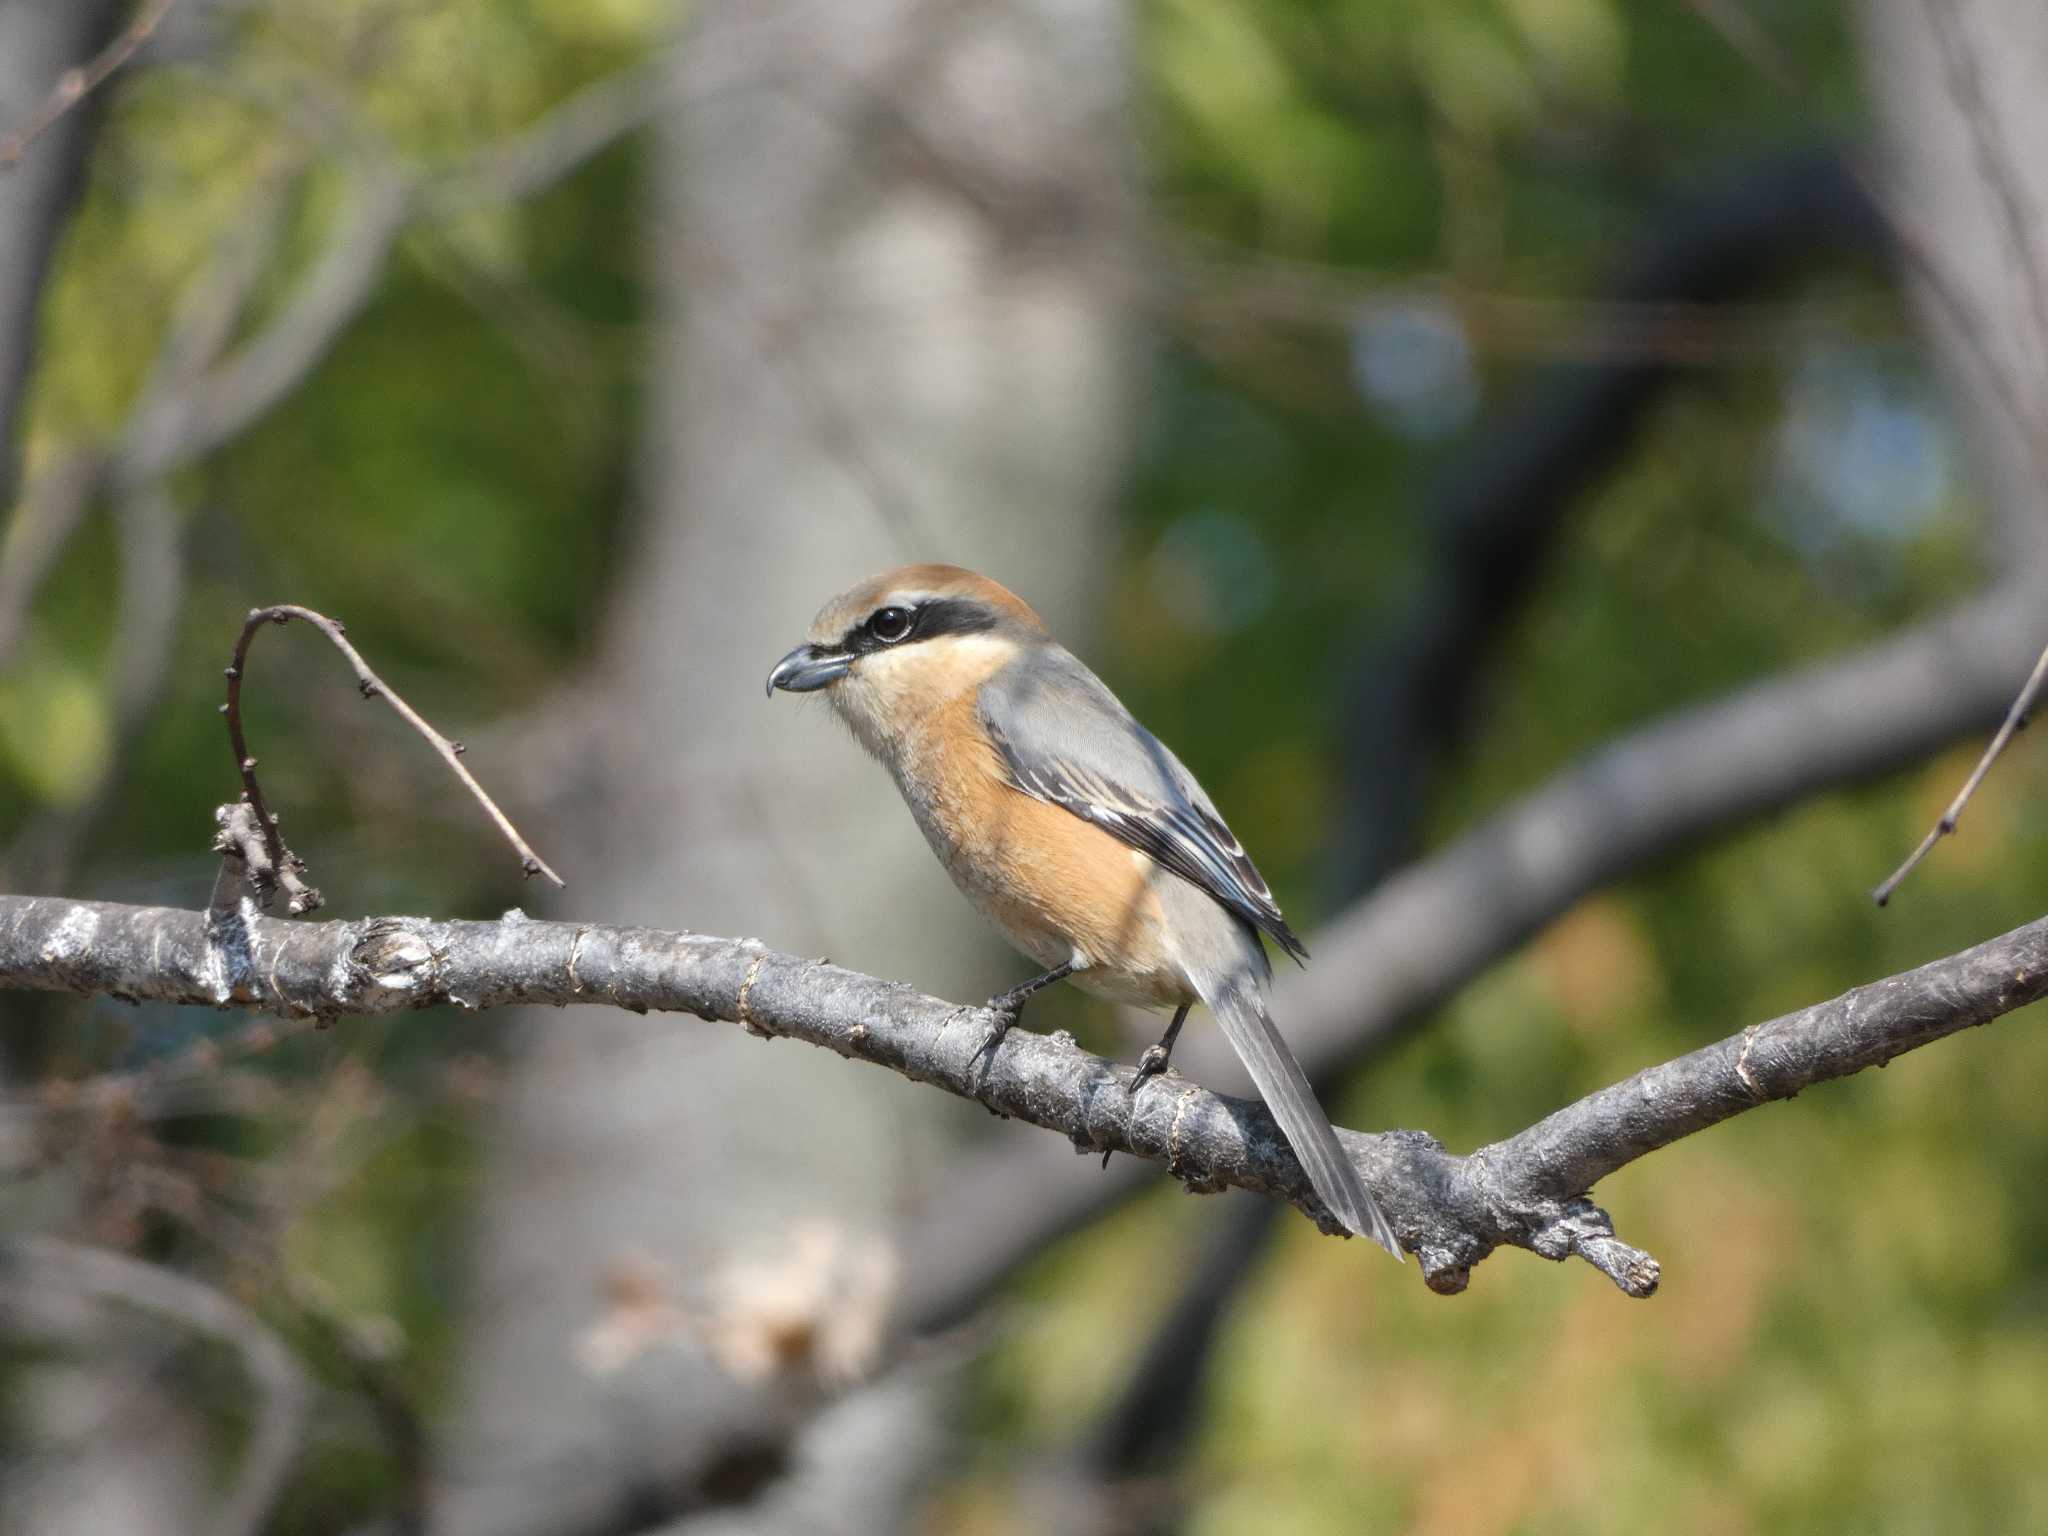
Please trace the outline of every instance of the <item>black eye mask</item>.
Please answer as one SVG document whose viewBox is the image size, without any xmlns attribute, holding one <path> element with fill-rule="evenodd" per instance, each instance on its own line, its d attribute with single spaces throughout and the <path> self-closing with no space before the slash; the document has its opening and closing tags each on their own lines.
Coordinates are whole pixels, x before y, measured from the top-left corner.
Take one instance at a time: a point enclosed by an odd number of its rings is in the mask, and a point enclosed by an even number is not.
<svg viewBox="0 0 2048 1536">
<path fill-rule="evenodd" d="M 963 598 L 943 598 L 924 601 L 913 606 L 906 604 L 889 604 L 848 631 L 841 641 L 839 649 L 846 654 L 858 656 L 944 636 L 990 632 L 998 626 L 1001 617 L 985 603 Z M 877 618 L 896 610 L 909 613 L 908 629 L 892 641 L 877 634 L 873 626 Z"/>
</svg>

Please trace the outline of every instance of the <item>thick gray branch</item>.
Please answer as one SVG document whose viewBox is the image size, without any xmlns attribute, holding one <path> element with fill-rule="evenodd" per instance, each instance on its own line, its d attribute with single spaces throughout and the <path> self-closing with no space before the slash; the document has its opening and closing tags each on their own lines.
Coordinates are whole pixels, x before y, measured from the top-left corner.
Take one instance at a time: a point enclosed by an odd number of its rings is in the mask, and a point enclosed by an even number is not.
<svg viewBox="0 0 2048 1536">
<path fill-rule="evenodd" d="M 251 1009 L 304 1018 L 381 1013 L 452 1003 L 467 1010 L 512 1004 L 597 1003 L 740 1023 L 760 1036 L 798 1039 L 979 1101 L 996 1113 L 1061 1132 L 1083 1153 L 1116 1151 L 1165 1165 L 1192 1190 L 1238 1187 L 1292 1202 L 1327 1231 L 1336 1230 L 1262 1105 L 1211 1093 L 1175 1075 L 1132 1092 L 1133 1071 L 1081 1050 L 1070 1037 L 1015 1030 L 988 1049 L 989 1015 L 841 968 L 772 951 L 755 942 L 645 929 L 532 921 L 514 912 L 495 922 L 444 922 L 397 916 L 312 925 L 264 918 L 248 904 L 213 930 L 203 912 L 0 895 L 0 986 Z M 1584 1257 L 1630 1295 L 1651 1295 L 1659 1278 L 1655 1260 L 1622 1242 L 1587 1195 L 1599 1178 L 1683 1136 L 1816 1083 L 1850 1074 L 2048 995 L 2048 918 L 1982 945 L 1750 1029 L 1589 1096 L 1514 1137 L 1459 1158 L 1422 1132 L 1339 1133 L 1434 1290 L 1462 1290 L 1471 1266 L 1499 1246 L 1516 1245 L 1550 1258 Z"/>
</svg>

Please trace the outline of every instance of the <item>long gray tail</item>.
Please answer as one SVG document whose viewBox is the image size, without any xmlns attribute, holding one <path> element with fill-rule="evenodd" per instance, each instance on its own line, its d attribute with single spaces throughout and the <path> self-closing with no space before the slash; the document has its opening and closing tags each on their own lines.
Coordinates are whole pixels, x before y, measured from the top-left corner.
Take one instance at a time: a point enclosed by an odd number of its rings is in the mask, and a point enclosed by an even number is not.
<svg viewBox="0 0 2048 1536">
<path fill-rule="evenodd" d="M 1356 1234 L 1370 1237 L 1400 1260 L 1401 1250 L 1392 1229 L 1343 1150 L 1300 1065 L 1269 1016 L 1255 982 L 1235 978 L 1203 996 L 1247 1070 L 1321 1199 Z"/>
</svg>

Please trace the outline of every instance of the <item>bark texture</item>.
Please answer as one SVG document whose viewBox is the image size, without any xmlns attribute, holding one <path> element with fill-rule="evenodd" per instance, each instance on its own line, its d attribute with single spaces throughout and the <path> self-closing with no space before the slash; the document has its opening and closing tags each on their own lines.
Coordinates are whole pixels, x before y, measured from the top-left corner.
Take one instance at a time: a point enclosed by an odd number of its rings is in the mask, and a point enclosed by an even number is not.
<svg viewBox="0 0 2048 1536">
<path fill-rule="evenodd" d="M 468 1009 L 539 1003 L 681 1013 L 741 1025 L 753 1036 L 803 1041 L 980 1103 L 996 1113 L 1063 1134 L 1082 1155 L 1117 1152 L 1163 1165 L 1194 1192 L 1241 1188 L 1295 1204 L 1326 1232 L 1341 1235 L 1263 1105 L 1216 1094 L 1175 1073 L 1132 1091 L 1136 1072 L 1080 1049 L 1069 1036 L 1012 1029 L 995 1040 L 992 1015 L 817 960 L 779 953 L 755 941 L 600 925 L 536 922 L 515 911 L 492 923 L 394 917 L 309 925 L 264 918 L 247 905 L 232 914 L 0 896 L 0 988 L 38 988 L 244 1008 L 315 1019 L 453 1005 Z M 1588 1261 L 1632 1297 L 1652 1295 L 1660 1277 L 1655 1259 L 1623 1242 L 1589 1195 L 1600 1179 L 1682 1137 L 2003 1015 L 2048 995 L 2048 918 L 1966 950 L 1765 1022 L 1589 1095 L 1518 1134 L 1459 1158 L 1421 1131 L 1339 1135 L 1433 1290 L 1462 1291 L 1472 1266 L 1502 1245 Z"/>
</svg>

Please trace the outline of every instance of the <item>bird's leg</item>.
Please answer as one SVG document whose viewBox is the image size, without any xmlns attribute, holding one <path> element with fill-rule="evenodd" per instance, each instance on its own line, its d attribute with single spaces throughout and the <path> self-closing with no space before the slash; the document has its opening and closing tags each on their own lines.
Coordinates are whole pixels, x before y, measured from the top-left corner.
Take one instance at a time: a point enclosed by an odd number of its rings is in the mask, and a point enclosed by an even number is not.
<svg viewBox="0 0 2048 1536">
<path fill-rule="evenodd" d="M 1167 1070 L 1174 1044 L 1193 1004 L 1182 1004 L 1177 1009 L 1161 1040 L 1150 1046 L 1141 1054 L 1137 1066 L 1137 1075 L 1129 1091 L 1134 1097 L 1150 1078 Z M 1107 1168 L 1112 1152 L 1104 1151 L 1101 1167 Z"/>
<path fill-rule="evenodd" d="M 1130 1091 L 1135 1094 L 1148 1079 L 1167 1070 L 1176 1039 L 1185 1022 L 1192 1005 L 1183 1003 L 1176 1011 L 1162 1038 L 1142 1053 L 1137 1064 L 1137 1077 Z"/>
<path fill-rule="evenodd" d="M 1002 1038 L 1009 1028 L 1020 1021 L 1024 1003 L 1037 992 L 1067 978 L 1079 967 L 1072 961 L 1052 969 L 988 1000 L 985 1008 L 998 1016 L 998 1023 L 990 1038 L 991 1045 Z"/>
</svg>

